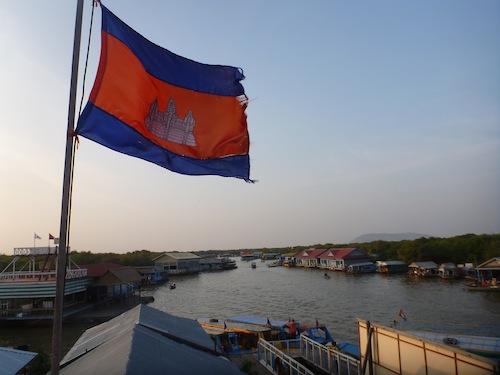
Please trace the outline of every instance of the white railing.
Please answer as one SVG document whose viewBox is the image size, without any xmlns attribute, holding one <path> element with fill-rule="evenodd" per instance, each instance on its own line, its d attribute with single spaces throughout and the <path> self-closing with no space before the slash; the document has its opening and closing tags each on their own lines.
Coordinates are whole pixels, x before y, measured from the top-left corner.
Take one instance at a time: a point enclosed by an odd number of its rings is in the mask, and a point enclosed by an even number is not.
<svg viewBox="0 0 500 375">
<path fill-rule="evenodd" d="M 361 364 L 359 360 L 343 353 L 330 347 L 328 347 L 316 342 L 305 335 L 300 335 L 300 356 L 305 359 L 310 363 L 329 374 L 342 375 L 346 374 L 348 375 L 361 374 Z"/>
<path fill-rule="evenodd" d="M 14 272 L 6 272 L 0 273 L 0 280 L 7 281 L 27 281 L 50 280 L 55 280 L 57 275 L 56 271 L 44 272 L 35 271 L 31 271 L 21 272 L 18 271 Z M 87 276 L 87 269 L 67 269 L 66 274 L 66 279 L 71 279 L 85 277 Z"/>
<path fill-rule="evenodd" d="M 268 342 L 261 338 L 258 342 L 258 354 L 259 362 L 268 369 L 271 373 L 276 374 L 303 375 L 314 375 L 315 373 L 291 357 L 285 354 L 274 345 L 274 343 Z"/>
</svg>

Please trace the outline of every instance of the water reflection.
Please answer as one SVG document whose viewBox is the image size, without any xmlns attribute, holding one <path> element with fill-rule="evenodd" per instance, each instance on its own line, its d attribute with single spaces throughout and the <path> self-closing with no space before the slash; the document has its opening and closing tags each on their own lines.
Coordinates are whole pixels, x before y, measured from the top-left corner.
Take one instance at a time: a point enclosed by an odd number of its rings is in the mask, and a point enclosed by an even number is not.
<svg viewBox="0 0 500 375">
<path fill-rule="evenodd" d="M 317 319 L 328 326 L 339 340 L 357 341 L 356 320 L 360 318 L 389 326 L 402 308 L 408 319 L 465 324 L 475 322 L 496 326 L 500 320 L 500 294 L 471 292 L 463 289 L 463 280 L 419 279 L 405 275 L 355 275 L 338 272 L 329 272 L 330 280 L 323 277 L 324 271 L 298 268 L 290 269 L 282 267 L 270 268 L 262 262 L 257 262 L 257 268 L 253 270 L 248 262 L 238 261 L 238 269 L 214 273 L 207 273 L 176 278 L 177 289 L 172 291 L 165 287 L 158 287 L 147 291 L 156 298 L 151 306 L 173 314 L 192 318 L 205 317 L 217 317 L 222 318 L 233 315 L 254 315 L 285 319 L 292 317 L 300 321 L 313 321 Z"/>
</svg>

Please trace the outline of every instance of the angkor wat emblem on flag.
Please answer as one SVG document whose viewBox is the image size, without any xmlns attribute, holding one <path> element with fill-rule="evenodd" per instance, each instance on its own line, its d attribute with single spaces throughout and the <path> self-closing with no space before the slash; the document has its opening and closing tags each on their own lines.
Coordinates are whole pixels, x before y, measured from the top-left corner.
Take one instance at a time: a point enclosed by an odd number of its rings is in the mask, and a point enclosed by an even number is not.
<svg viewBox="0 0 500 375">
<path fill-rule="evenodd" d="M 148 115 L 145 120 L 146 127 L 152 134 L 160 138 L 176 143 L 191 146 L 196 146 L 196 142 L 193 131 L 196 122 L 190 110 L 183 120 L 177 116 L 175 101 L 171 98 L 165 111 L 161 113 L 158 108 L 158 101 L 157 99 L 151 104 Z"/>
</svg>

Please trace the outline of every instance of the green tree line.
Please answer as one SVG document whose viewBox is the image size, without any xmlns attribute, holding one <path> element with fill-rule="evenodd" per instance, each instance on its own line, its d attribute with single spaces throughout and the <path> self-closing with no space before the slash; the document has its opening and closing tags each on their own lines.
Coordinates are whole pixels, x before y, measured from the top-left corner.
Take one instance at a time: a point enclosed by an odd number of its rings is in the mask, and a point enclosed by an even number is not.
<svg viewBox="0 0 500 375">
<path fill-rule="evenodd" d="M 500 255 L 500 234 L 483 235 L 467 234 L 448 238 L 420 238 L 415 240 L 395 241 L 375 241 L 367 243 L 333 244 L 332 243 L 290 247 L 223 250 L 193 251 L 196 255 L 203 256 L 210 254 L 220 255 L 224 254 L 237 256 L 242 252 L 255 252 L 289 254 L 294 254 L 304 249 L 313 248 L 338 248 L 355 247 L 374 256 L 375 260 L 402 260 L 408 263 L 419 261 L 433 261 L 439 264 L 446 262 L 461 263 L 470 262 L 478 264 Z M 115 263 L 130 266 L 149 266 L 154 264 L 154 259 L 164 252 L 152 252 L 148 250 L 137 250 L 132 252 L 122 253 L 107 252 L 103 253 L 94 253 L 90 251 L 71 251 L 71 258 L 76 264 L 81 265 L 104 263 Z M 12 260 L 14 256 L 0 255 L 0 270 L 4 270 Z M 18 270 L 22 266 L 22 262 L 16 265 Z"/>
</svg>

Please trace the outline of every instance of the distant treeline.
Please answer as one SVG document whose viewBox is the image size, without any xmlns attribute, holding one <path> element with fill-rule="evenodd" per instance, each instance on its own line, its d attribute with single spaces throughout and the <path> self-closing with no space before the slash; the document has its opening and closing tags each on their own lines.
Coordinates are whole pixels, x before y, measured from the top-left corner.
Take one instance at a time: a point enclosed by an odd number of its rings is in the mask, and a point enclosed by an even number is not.
<svg viewBox="0 0 500 375">
<path fill-rule="evenodd" d="M 478 264 L 500 255 L 500 234 L 486 235 L 467 234 L 449 238 L 422 238 L 414 240 L 397 241 L 377 241 L 366 243 L 334 244 L 329 243 L 295 247 L 222 250 L 192 251 L 199 256 L 216 255 L 230 255 L 237 256 L 242 252 L 258 252 L 267 253 L 294 254 L 304 249 L 313 248 L 338 248 L 355 247 L 374 256 L 374 260 L 402 260 L 408 263 L 419 261 L 433 261 L 439 264 L 446 262 L 461 263 L 470 262 Z M 139 250 L 122 254 L 118 253 L 93 253 L 89 251 L 71 251 L 71 260 L 80 265 L 103 263 L 115 263 L 130 266 L 146 266 L 155 264 L 153 259 L 163 254 L 163 252 L 153 252 L 146 250 Z M 4 270 L 12 260 L 14 256 L 0 255 L 0 270 Z M 23 264 L 16 264 L 17 271 Z"/>
</svg>

